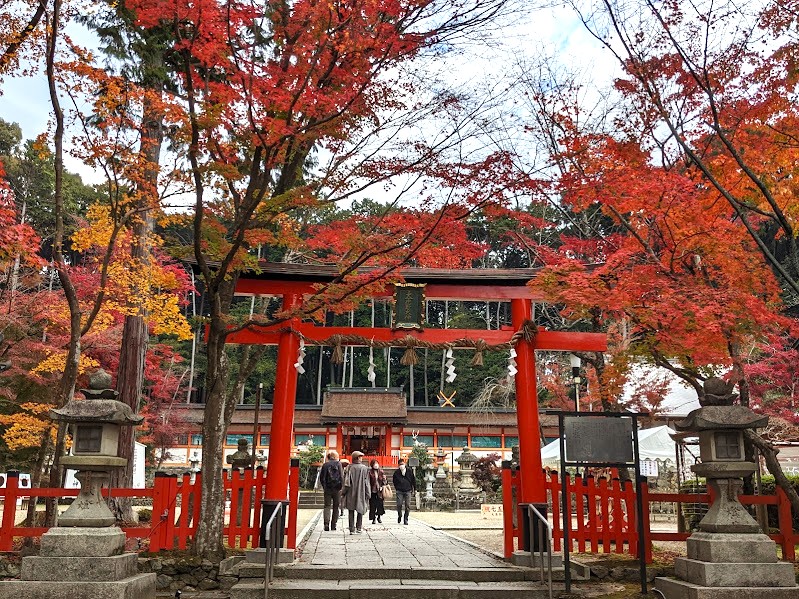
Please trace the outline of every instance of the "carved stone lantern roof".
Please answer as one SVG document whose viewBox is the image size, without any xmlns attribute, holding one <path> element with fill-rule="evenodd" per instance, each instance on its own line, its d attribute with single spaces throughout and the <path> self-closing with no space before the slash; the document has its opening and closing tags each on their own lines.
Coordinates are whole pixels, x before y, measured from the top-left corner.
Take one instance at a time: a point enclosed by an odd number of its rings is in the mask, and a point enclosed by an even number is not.
<svg viewBox="0 0 799 599">
<path fill-rule="evenodd" d="M 50 410 L 50 415 L 53 420 L 74 423 L 111 423 L 121 426 L 131 426 L 140 424 L 144 418 L 134 413 L 128 405 L 115 399 L 118 393 L 110 387 L 112 380 L 110 374 L 100 369 L 91 375 L 89 389 L 81 389 L 82 393 L 86 396 L 86 400 L 71 400 L 63 408 Z"/>
<path fill-rule="evenodd" d="M 128 405 L 117 400 L 107 399 L 88 399 L 86 400 L 70 400 L 63 408 L 51 410 L 50 415 L 53 420 L 73 423 L 78 422 L 112 423 L 123 426 L 131 426 L 140 424 L 144 418 L 134 413 Z"/>
<path fill-rule="evenodd" d="M 757 414 L 747 407 L 738 405 L 706 406 L 693 411 L 685 418 L 675 423 L 675 428 L 679 431 L 687 431 L 685 432 L 728 429 L 750 429 L 761 428 L 767 425 L 768 417 L 763 415 Z"/>
<path fill-rule="evenodd" d="M 470 469 L 473 464 L 478 461 L 478 457 L 474 454 L 470 452 L 468 446 L 464 446 L 461 454 L 456 460 L 459 464 L 461 468 Z"/>
</svg>

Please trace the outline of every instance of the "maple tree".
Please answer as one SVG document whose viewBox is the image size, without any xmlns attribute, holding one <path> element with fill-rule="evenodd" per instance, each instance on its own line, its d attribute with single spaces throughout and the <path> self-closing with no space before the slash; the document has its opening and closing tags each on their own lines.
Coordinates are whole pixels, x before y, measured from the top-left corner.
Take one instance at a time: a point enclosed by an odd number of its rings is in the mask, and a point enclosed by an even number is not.
<svg viewBox="0 0 799 599">
<path fill-rule="evenodd" d="M 647 136 L 648 144 L 660 160 L 668 164 L 691 162 L 698 182 L 715 191 L 720 200 L 726 202 L 780 281 L 788 306 L 796 305 L 799 294 L 799 248 L 796 237 L 795 181 L 797 144 L 794 134 L 798 117 L 795 103 L 791 101 L 797 82 L 793 56 L 796 45 L 792 32 L 796 18 L 790 2 L 766 2 L 756 7 L 737 6 L 732 3 L 660 4 L 647 0 L 623 5 L 605 0 L 583 15 L 586 28 L 615 55 L 626 74 L 615 83 L 629 116 Z"/>
<path fill-rule="evenodd" d="M 348 196 L 367 182 L 385 182 L 393 175 L 426 166 L 430 176 L 441 177 L 447 167 L 435 148 L 418 146 L 403 159 L 366 152 L 364 143 L 379 130 L 383 111 L 402 112 L 406 87 L 392 71 L 425 48 L 491 19 L 503 3 L 489 0 L 449 6 L 426 0 L 401 4 L 376 0 L 361 0 L 354 3 L 268 2 L 265 13 L 255 5 L 224 3 L 199 3 L 183 6 L 157 1 L 130 2 L 127 6 L 137 15 L 137 25 L 144 28 L 169 27 L 174 44 L 170 52 L 186 113 L 173 138 L 189 167 L 182 173 L 196 196 L 191 225 L 194 261 L 201 277 L 210 316 L 206 346 L 207 364 L 205 387 L 208 393 L 203 431 L 203 471 L 216 472 L 222 467 L 220 449 L 234 406 L 254 361 L 242 358 L 232 382 L 225 341 L 232 324 L 229 317 L 238 272 L 256 264 L 250 249 L 258 245 L 287 250 L 297 247 L 298 237 L 293 212 Z M 339 243 L 342 275 L 328 290 L 311 299 L 303 310 L 312 314 L 368 289 L 398 267 L 398 254 L 411 255 L 430 237 L 429 228 L 441 225 L 445 212 L 383 238 L 395 251 L 392 262 L 368 277 L 356 273 L 357 267 L 370 263 L 385 248 L 363 247 L 359 236 L 350 237 L 346 251 Z M 194 551 L 209 556 L 221 553 L 221 481 L 206 476 L 203 481 L 202 513 Z M 313 169 L 312 154 L 321 147 L 331 158 L 324 168 Z M 450 182 L 457 169 L 447 169 Z"/>
<path fill-rule="evenodd" d="M 579 354 L 595 370 L 603 409 L 615 409 L 632 366 L 642 360 L 667 369 L 703 395 L 702 381 L 722 369 L 731 369 L 730 377 L 739 384 L 742 404 L 748 405 L 750 400 L 744 362 L 750 347 L 778 333 L 796 334 L 795 322 L 785 316 L 782 292 L 757 243 L 741 223 L 740 214 L 726 202 L 716 187 L 704 184 L 704 172 L 692 161 L 672 158 L 663 146 L 651 142 L 655 124 L 636 102 L 616 106 L 611 122 L 613 131 L 592 130 L 579 121 L 579 110 L 565 99 L 559 108 L 545 115 L 554 122 L 551 159 L 556 168 L 550 188 L 566 211 L 592 215 L 589 227 L 574 226 L 562 234 L 558 254 L 547 257 L 550 263 L 531 284 L 546 297 L 565 306 L 563 314 L 596 330 L 607 330 L 613 349 L 608 355 Z M 637 390 L 657 403 L 665 388 L 653 383 Z M 623 99 L 629 89 L 617 81 Z"/>
</svg>

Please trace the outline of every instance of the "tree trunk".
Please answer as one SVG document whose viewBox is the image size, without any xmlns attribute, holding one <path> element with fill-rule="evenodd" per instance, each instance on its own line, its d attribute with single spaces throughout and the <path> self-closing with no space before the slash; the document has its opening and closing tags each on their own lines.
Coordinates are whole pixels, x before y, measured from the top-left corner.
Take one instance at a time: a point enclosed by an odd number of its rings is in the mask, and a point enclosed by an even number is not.
<svg viewBox="0 0 799 599">
<path fill-rule="evenodd" d="M 218 327 L 213 321 L 207 344 L 208 365 L 205 381 L 207 391 L 203 425 L 202 481 L 200 515 L 194 543 L 192 550 L 194 554 L 213 561 L 217 561 L 225 556 L 223 542 L 224 510 L 225 498 L 221 473 L 224 467 L 222 447 L 223 449 L 229 418 L 224 417 L 228 410 L 226 404 L 233 402 L 227 402 L 227 383 L 229 375 L 229 364 L 225 353 L 224 340 L 214 329 Z"/>
<path fill-rule="evenodd" d="M 758 448 L 764 457 L 769 472 L 774 476 L 776 484 L 785 492 L 791 504 L 792 508 L 794 514 L 799 514 L 799 495 L 785 475 L 777 459 L 778 450 L 754 431 L 750 429 L 745 429 L 744 434 L 745 438 Z"/>
<path fill-rule="evenodd" d="M 63 160 L 64 128 L 64 117 L 57 91 L 55 56 L 58 38 L 60 34 L 60 18 L 61 0 L 54 0 L 48 29 L 46 65 L 46 70 L 49 93 L 55 121 L 54 142 L 54 204 L 55 226 L 53 248 L 53 262 L 59 277 L 69 309 L 70 317 L 70 332 L 63 374 L 59 382 L 55 403 L 58 407 L 62 407 L 73 398 L 78 375 L 81 346 L 82 315 L 75 287 L 63 259 L 64 217 L 63 180 L 64 169 Z M 62 487 L 62 475 L 60 463 L 65 443 L 65 427 L 62 422 L 58 428 L 58 432 L 50 478 L 50 488 Z M 46 526 L 51 527 L 55 525 L 57 517 L 56 503 L 51 497 L 47 502 Z"/>
<path fill-rule="evenodd" d="M 131 254 L 133 264 L 148 265 L 152 259 L 151 236 L 153 228 L 152 208 L 158 202 L 158 181 L 160 153 L 163 141 L 162 111 L 149 95 L 144 97 L 139 157 L 144 163 L 144 178 L 140 186 L 136 217 L 133 224 L 133 243 Z M 129 406 L 136 414 L 140 410 L 144 376 L 146 353 L 149 339 L 146 310 L 140 301 L 136 313 L 125 317 L 120 350 L 120 357 L 117 381 L 118 399 Z M 119 443 L 119 456 L 127 459 L 127 466 L 112 472 L 111 485 L 119 487 L 131 487 L 133 475 L 133 459 L 135 448 L 135 437 L 133 427 L 121 427 Z M 129 498 L 117 498 L 112 501 L 112 508 L 118 520 L 125 522 L 135 522 L 136 518 Z M 137 290 L 136 297 L 142 299 L 150 293 L 149 281 L 145 279 L 141 283 L 143 287 Z M 159 94 L 161 89 L 156 89 L 154 93 Z"/>
</svg>

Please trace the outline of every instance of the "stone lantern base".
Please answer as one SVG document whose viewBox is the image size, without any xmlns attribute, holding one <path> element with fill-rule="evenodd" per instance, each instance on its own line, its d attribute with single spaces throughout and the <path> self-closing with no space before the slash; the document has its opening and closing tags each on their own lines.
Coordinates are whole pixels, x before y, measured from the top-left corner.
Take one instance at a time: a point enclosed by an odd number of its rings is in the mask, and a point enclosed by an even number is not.
<svg viewBox="0 0 799 599">
<path fill-rule="evenodd" d="M 655 587 L 667 599 L 794 599 L 799 596 L 799 589 L 796 585 L 793 565 L 785 562 L 778 562 L 776 554 L 776 543 L 763 533 L 725 533 L 695 532 L 687 541 L 687 558 L 675 558 L 675 578 L 656 578 Z"/>
<path fill-rule="evenodd" d="M 40 556 L 23 556 L 20 580 L 0 581 L 0 597 L 13 597 L 17 599 L 56 599 L 90 597 L 94 599 L 156 599 L 156 574 L 139 574 L 137 569 L 138 555 L 134 553 L 124 553 L 125 533 L 117 527 L 55 527 L 42 535 Z"/>
</svg>

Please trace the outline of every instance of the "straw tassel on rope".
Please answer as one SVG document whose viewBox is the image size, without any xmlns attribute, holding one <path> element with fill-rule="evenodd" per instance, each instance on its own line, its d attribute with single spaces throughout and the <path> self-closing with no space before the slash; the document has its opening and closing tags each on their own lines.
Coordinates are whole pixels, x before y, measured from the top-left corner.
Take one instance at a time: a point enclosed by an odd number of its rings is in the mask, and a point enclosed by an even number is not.
<svg viewBox="0 0 799 599">
<path fill-rule="evenodd" d="M 334 364 L 343 364 L 344 360 L 344 356 L 342 344 L 342 335 L 333 335 L 330 339 L 333 345 L 333 350 L 330 361 Z"/>
<path fill-rule="evenodd" d="M 401 344 L 407 348 L 400 361 L 401 364 L 407 366 L 418 364 L 418 357 L 414 348 L 418 345 L 418 340 L 409 335 L 402 340 Z"/>
<path fill-rule="evenodd" d="M 471 365 L 481 367 L 484 365 L 483 356 L 483 352 L 489 348 L 488 344 L 482 339 L 479 339 L 474 342 L 475 353 L 471 361 Z"/>
</svg>

